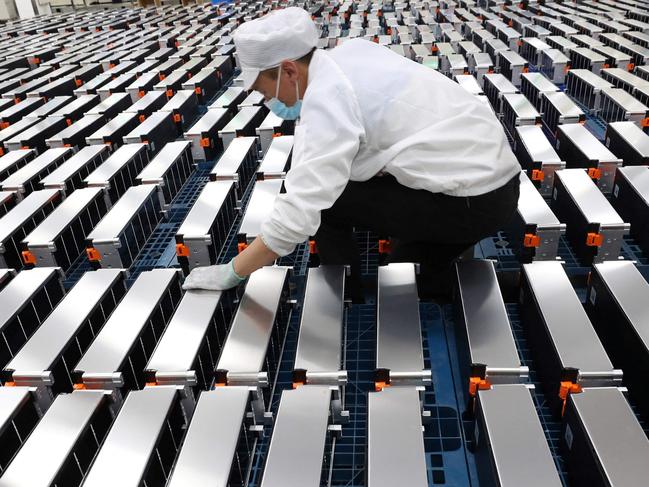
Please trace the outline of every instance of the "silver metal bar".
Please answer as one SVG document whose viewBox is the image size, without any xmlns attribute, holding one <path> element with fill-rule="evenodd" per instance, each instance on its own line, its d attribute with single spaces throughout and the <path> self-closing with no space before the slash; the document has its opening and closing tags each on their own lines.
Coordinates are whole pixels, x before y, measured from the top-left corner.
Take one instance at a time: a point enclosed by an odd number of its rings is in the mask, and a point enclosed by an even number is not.
<svg viewBox="0 0 649 487">
<path fill-rule="evenodd" d="M 612 122 L 608 124 L 606 133 L 605 142 L 606 147 L 623 160 L 626 167 L 627 166 L 644 165 L 649 167 L 649 138 L 645 135 L 640 127 L 636 123 L 625 121 L 620 122 Z M 618 172 L 623 169 L 618 167 Z"/>
<path fill-rule="evenodd" d="M 303 305 L 294 368 L 294 382 L 315 383 L 322 383 L 325 375 L 330 376 L 331 385 L 337 385 L 346 379 L 346 374 L 340 372 L 341 365 L 342 331 L 344 312 L 344 293 L 345 269 L 341 266 L 322 266 L 309 269 Z"/>
<path fill-rule="evenodd" d="M 75 460 L 76 448 L 83 448 L 83 455 L 93 454 L 97 450 L 110 423 L 110 417 L 107 409 L 110 399 L 105 391 L 75 391 L 74 393 L 59 395 L 27 440 L 16 456 L 0 478 L 0 486 L 5 487 L 27 485 L 36 487 L 56 484 L 62 480 L 60 476 L 66 468 L 71 468 L 75 475 L 82 477 L 85 473 L 84 468 Z"/>
<path fill-rule="evenodd" d="M 191 417 L 191 411 L 181 410 L 182 388 L 171 386 L 157 386 L 131 392 L 126 399 L 84 481 L 84 486 L 89 487 L 105 486 L 118 484 L 125 486 L 165 483 L 168 478 L 172 463 L 178 451 L 183 428 Z"/>
<path fill-rule="evenodd" d="M 250 406 L 251 392 L 250 387 L 219 387 L 210 391 L 204 391 L 200 395 L 178 458 L 170 477 L 168 487 L 184 487 L 188 485 L 210 485 L 214 487 L 228 487 L 234 483 L 244 483 L 249 463 L 252 459 L 256 441 L 254 427 L 246 414 Z"/>
<path fill-rule="evenodd" d="M 476 450 L 475 455 L 481 482 L 506 487 L 516 487 L 522 485 L 533 487 L 558 487 L 562 485 L 532 399 L 533 390 L 527 385 L 518 384 L 514 385 L 497 385 L 487 390 L 479 390 L 477 394 L 475 437 Z"/>
<path fill-rule="evenodd" d="M 264 118 L 267 110 L 265 107 L 257 106 L 251 106 L 249 107 L 242 107 L 225 127 L 217 133 L 222 141 L 224 147 L 227 147 L 236 137 L 244 135 L 249 136 L 256 136 L 256 128 L 260 125 Z"/>
<path fill-rule="evenodd" d="M 189 129 L 185 133 L 185 138 L 191 142 L 191 148 L 194 159 L 201 160 L 210 160 L 223 148 L 221 139 L 218 136 L 218 132 L 225 127 L 231 118 L 231 113 L 225 108 L 214 108 L 209 110 Z"/>
<path fill-rule="evenodd" d="M 238 191 L 238 197 L 242 198 L 245 191 L 258 165 L 257 156 L 257 145 L 255 137 L 238 137 L 231 142 L 225 149 L 221 157 L 210 172 L 210 178 L 212 181 L 221 180 L 232 180 L 236 182 Z"/>
<path fill-rule="evenodd" d="M 587 482 L 591 485 L 613 485 L 623 487 L 642 485 L 646 480 L 646 461 L 649 456 L 649 442 L 623 394 L 618 388 L 610 387 L 586 388 L 580 393 L 569 395 L 565 412 L 562 438 L 566 453 L 564 457 L 570 477 Z"/>
<path fill-rule="evenodd" d="M 107 145 L 100 145 L 84 147 L 48 175 L 40 180 L 39 184 L 45 189 L 59 189 L 64 195 L 71 194 L 74 190 L 82 187 L 82 181 L 88 174 L 94 170 L 107 158 L 110 151 Z"/>
<path fill-rule="evenodd" d="M 529 177 L 539 185 L 539 190 L 543 196 L 551 196 L 554 184 L 554 175 L 556 170 L 565 168 L 565 162 L 563 162 L 543 132 L 542 126 L 520 126 L 515 129 L 514 135 L 514 150 L 520 163 L 527 172 Z"/>
<path fill-rule="evenodd" d="M 257 179 L 283 179 L 289 167 L 294 141 L 293 136 L 280 136 L 274 137 L 257 170 Z"/>
<path fill-rule="evenodd" d="M 464 344 L 460 355 L 463 359 L 463 377 L 468 388 L 471 377 L 486 380 L 489 384 L 516 383 L 522 382 L 528 377 L 528 368 L 522 365 L 519 357 L 497 278 L 493 262 L 485 260 L 472 260 L 455 264 L 458 290 L 457 297 L 458 317 Z"/>
<path fill-rule="evenodd" d="M 367 483 L 368 487 L 393 487 L 397 485 L 407 485 L 411 487 L 427 487 L 428 485 L 421 415 L 420 395 L 416 387 L 398 386 L 386 388 L 379 392 L 368 394 L 368 438 Z"/>
<path fill-rule="evenodd" d="M 239 229 L 239 242 L 244 243 L 250 243 L 260 234 L 262 225 L 273 210 L 273 203 L 280 193 L 283 186 L 283 179 L 269 179 L 255 182 L 248 204 Z"/>
<path fill-rule="evenodd" d="M 30 162 L 12 174 L 0 184 L 3 191 L 16 191 L 19 199 L 23 198 L 38 188 L 38 181 L 46 176 L 59 166 L 75 152 L 70 148 L 58 148 L 47 150 Z"/>
<path fill-rule="evenodd" d="M 321 483 L 322 469 L 329 416 L 331 393 L 330 387 L 310 385 L 291 390 L 283 391 L 275 424 L 261 484 L 262 487 L 282 487 L 289 485 L 308 487 L 319 487 Z M 300 457 L 300 468 L 294 468 L 295 457 Z"/>
<path fill-rule="evenodd" d="M 162 148 L 166 143 L 175 139 L 177 131 L 173 118 L 173 113 L 165 111 L 155 111 L 149 116 L 139 125 L 128 134 L 123 137 L 124 144 L 136 144 L 141 143 L 147 145 L 151 152 L 156 152 Z M 143 97 L 140 101 L 144 100 Z"/>
</svg>

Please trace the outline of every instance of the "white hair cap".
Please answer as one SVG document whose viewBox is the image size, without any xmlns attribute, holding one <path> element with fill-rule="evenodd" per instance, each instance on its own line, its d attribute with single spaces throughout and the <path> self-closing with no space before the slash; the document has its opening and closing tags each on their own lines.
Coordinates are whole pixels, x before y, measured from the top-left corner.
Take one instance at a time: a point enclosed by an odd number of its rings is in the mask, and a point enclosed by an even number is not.
<svg viewBox="0 0 649 487">
<path fill-rule="evenodd" d="M 307 54 L 317 46 L 319 35 L 318 30 L 308 13 L 303 9 L 296 7 L 291 7 L 284 9 L 276 10 L 258 19 L 243 23 L 235 30 L 233 37 L 244 83 L 244 89 L 250 89 L 261 71 L 278 66 L 285 60 L 296 60 Z"/>
</svg>

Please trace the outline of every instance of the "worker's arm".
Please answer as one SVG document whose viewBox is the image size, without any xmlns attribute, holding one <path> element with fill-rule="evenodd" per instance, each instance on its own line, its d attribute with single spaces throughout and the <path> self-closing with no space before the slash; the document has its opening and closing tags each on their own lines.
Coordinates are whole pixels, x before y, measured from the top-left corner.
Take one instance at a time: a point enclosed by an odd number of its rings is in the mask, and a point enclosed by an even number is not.
<svg viewBox="0 0 649 487">
<path fill-rule="evenodd" d="M 272 263 L 278 258 L 278 255 L 268 248 L 258 236 L 254 241 L 241 252 L 233 261 L 234 271 L 240 276 L 247 276 L 256 270 Z"/>
</svg>

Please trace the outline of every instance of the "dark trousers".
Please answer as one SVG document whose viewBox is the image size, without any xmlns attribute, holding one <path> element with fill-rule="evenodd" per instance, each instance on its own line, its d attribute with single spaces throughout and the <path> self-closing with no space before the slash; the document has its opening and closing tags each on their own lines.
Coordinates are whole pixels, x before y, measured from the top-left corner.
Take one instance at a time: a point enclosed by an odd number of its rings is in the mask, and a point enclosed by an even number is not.
<svg viewBox="0 0 649 487">
<path fill-rule="evenodd" d="M 391 175 L 376 176 L 365 182 L 350 182 L 331 208 L 321 212 L 321 224 L 315 236 L 321 264 L 343 264 L 351 266 L 352 276 L 350 283 L 352 296 L 362 296 L 360 254 L 353 232 L 355 228 L 369 230 L 383 237 L 391 237 L 392 247 L 388 262 L 414 262 L 420 264 L 420 293 L 436 295 L 438 288 L 443 289 L 450 284 L 452 264 L 465 250 L 484 238 L 491 236 L 506 226 L 516 209 L 519 195 L 519 178 L 518 174 L 502 187 L 483 195 L 468 197 L 456 197 L 424 190 L 415 190 L 402 185 Z"/>
</svg>

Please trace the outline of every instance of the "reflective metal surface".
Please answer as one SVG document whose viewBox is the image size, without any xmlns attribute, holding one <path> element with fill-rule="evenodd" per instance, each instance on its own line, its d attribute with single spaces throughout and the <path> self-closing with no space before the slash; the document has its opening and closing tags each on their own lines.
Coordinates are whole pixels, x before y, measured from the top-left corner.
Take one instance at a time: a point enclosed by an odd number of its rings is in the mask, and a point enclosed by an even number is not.
<svg viewBox="0 0 649 487">
<path fill-rule="evenodd" d="M 35 191 L 31 193 L 0 219 L 0 242 L 4 242 L 10 236 L 38 211 L 46 204 L 59 196 L 59 191 L 55 189 L 47 189 L 45 190 Z"/>
<path fill-rule="evenodd" d="M 649 205 L 649 168 L 646 166 L 628 166 L 619 168 L 618 170 L 626 179 L 637 194 Z"/>
<path fill-rule="evenodd" d="M 85 429 L 94 412 L 105 398 L 105 393 L 101 391 L 76 391 L 71 394 L 63 394 L 59 395 L 25 443 L 9 466 L 0 478 L 0 487 L 20 487 L 29 485 L 31 487 L 49 487 L 54 480 L 80 435 Z"/>
<path fill-rule="evenodd" d="M 517 209 L 524 222 L 528 224 L 545 227 L 553 227 L 566 226 L 561 224 L 532 182 L 526 174 L 522 172 L 520 178 L 520 192 Z"/>
<path fill-rule="evenodd" d="M 109 151 L 109 147 L 103 144 L 101 145 L 91 145 L 81 149 L 64 163 L 44 178 L 40 180 L 40 184 L 45 188 L 52 187 L 64 187 L 67 180 L 74 175 L 95 158 L 101 155 L 104 157 L 108 155 Z"/>
<path fill-rule="evenodd" d="M 233 181 L 214 181 L 207 183 L 178 230 L 177 234 L 182 235 L 184 239 L 191 238 L 203 238 L 208 239 L 211 225 L 233 187 Z"/>
<path fill-rule="evenodd" d="M 250 276 L 229 332 L 216 368 L 230 373 L 247 372 L 258 372 L 262 370 L 267 348 L 274 324 L 276 314 L 288 274 L 288 268 L 282 267 L 263 267 Z"/>
<path fill-rule="evenodd" d="M 211 179 L 216 179 L 235 178 L 240 166 L 244 162 L 245 158 L 250 152 L 256 141 L 256 137 L 238 137 L 229 144 L 216 164 L 210 172 Z"/>
<path fill-rule="evenodd" d="M 624 223 L 620 217 L 602 193 L 583 169 L 566 169 L 555 172 L 568 191 L 571 197 L 578 206 L 583 215 L 589 222 L 603 224 L 614 224 L 621 225 Z"/>
<path fill-rule="evenodd" d="M 368 444 L 367 471 L 368 487 L 393 487 L 397 486 L 420 487 L 428 487 L 425 452 L 424 448 L 419 391 L 414 387 L 399 386 L 385 388 L 380 392 L 368 394 Z"/>
<path fill-rule="evenodd" d="M 403 263 L 378 267 L 378 282 L 377 305 L 378 309 L 377 324 L 377 351 L 376 362 L 377 368 L 389 369 L 391 373 L 406 372 L 418 372 L 424 369 L 418 298 L 414 264 Z"/>
<path fill-rule="evenodd" d="M 283 391 L 266 461 L 261 487 L 284 487 L 288 486 L 319 487 L 321 476 L 331 397 L 331 389 L 327 386 L 310 385 Z M 299 468 L 294 464 L 299 457 Z"/>
<path fill-rule="evenodd" d="M 167 487 L 179 487 L 209 485 L 213 487 L 229 487 L 228 480 L 233 463 L 238 461 L 235 455 L 241 429 L 248 403 L 250 392 L 248 387 L 229 386 L 217 388 L 200 394 L 192 419 L 176 464 Z"/>
<path fill-rule="evenodd" d="M 329 372 L 338 371 L 341 366 L 341 356 L 342 334 L 344 307 L 344 289 L 345 271 L 342 266 L 321 266 L 309 269 L 301 316 L 300 327 L 294 369 L 303 370 L 310 372 Z"/>
<path fill-rule="evenodd" d="M 49 149 L 12 174 L 0 184 L 3 190 L 17 189 L 22 191 L 25 184 L 32 179 L 38 176 L 42 172 L 48 169 L 48 167 L 54 164 L 59 164 L 61 160 L 67 156 L 72 154 L 72 148 L 56 148 Z"/>
<path fill-rule="evenodd" d="M 140 209 L 158 189 L 157 185 L 149 184 L 144 185 L 130 186 L 95 227 L 86 237 L 87 240 L 96 243 L 117 240 L 133 217 Z"/>
<path fill-rule="evenodd" d="M 496 485 L 503 487 L 561 487 L 562 485 L 532 399 L 530 390 L 524 385 L 497 385 L 488 390 L 479 390 L 478 395 L 478 420 L 484 429 L 484 437 L 479 436 L 476 440 L 478 450 L 487 449 L 493 465 L 493 470 L 496 476 Z"/>
<path fill-rule="evenodd" d="M 96 186 L 105 185 L 110 180 L 112 176 L 120 170 L 134 158 L 140 154 L 144 154 L 146 150 L 146 144 L 140 143 L 134 144 L 125 144 L 118 149 L 83 181 L 89 186 L 98 185 Z"/>
<path fill-rule="evenodd" d="M 25 387 L 0 387 L 0 436 L 6 431 L 6 428 L 12 428 L 12 425 L 8 423 L 25 403 L 30 400 L 31 391 L 32 389 Z"/>
<path fill-rule="evenodd" d="M 178 393 L 177 388 L 156 386 L 132 392 L 128 395 L 120 412 L 115 421 L 84 482 L 84 487 L 111 486 L 139 486 L 154 448 L 169 412 Z"/>
<path fill-rule="evenodd" d="M 0 331 L 7 323 L 25 304 L 51 277 L 59 272 L 59 268 L 52 268 L 42 267 L 29 270 L 24 270 L 18 273 L 5 288 L 0 291 Z"/>
<path fill-rule="evenodd" d="M 292 152 L 294 136 L 281 136 L 273 138 L 272 142 L 258 168 L 257 173 L 262 173 L 264 178 L 273 177 L 283 177 L 287 170 L 287 166 Z"/>
<path fill-rule="evenodd" d="M 564 164 L 544 133 L 542 127 L 538 126 L 521 126 L 515 128 L 518 134 L 522 143 L 523 143 L 533 162 L 549 163 L 554 164 Z"/>
<path fill-rule="evenodd" d="M 587 128 L 580 124 L 566 124 L 558 127 L 558 130 L 567 136 L 589 160 L 602 162 L 619 161 L 617 157 L 590 132 Z"/>
<path fill-rule="evenodd" d="M 48 371 L 64 348 L 77 332 L 79 327 L 95 309 L 97 305 L 123 274 L 122 270 L 107 270 L 103 269 L 84 274 L 75 286 L 71 289 L 24 346 L 13 358 L 4 369 L 14 371 L 13 377 L 17 384 L 21 383 L 20 374 L 24 373 Z M 96 323 L 97 327 L 102 324 Z"/>
<path fill-rule="evenodd" d="M 191 143 L 188 141 L 176 141 L 167 143 L 164 147 L 156 156 L 135 178 L 144 182 L 153 182 L 158 180 L 164 176 L 164 175 L 177 159 L 182 156 L 186 149 L 190 147 Z"/>
<path fill-rule="evenodd" d="M 273 209 L 274 202 L 281 190 L 284 181 L 280 179 L 256 180 L 239 231 L 239 235 L 245 235 L 249 243 L 260 234 L 262 225 L 266 220 Z"/>
</svg>

